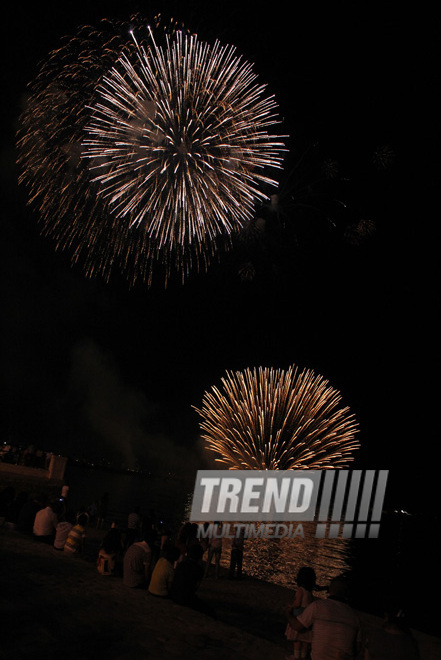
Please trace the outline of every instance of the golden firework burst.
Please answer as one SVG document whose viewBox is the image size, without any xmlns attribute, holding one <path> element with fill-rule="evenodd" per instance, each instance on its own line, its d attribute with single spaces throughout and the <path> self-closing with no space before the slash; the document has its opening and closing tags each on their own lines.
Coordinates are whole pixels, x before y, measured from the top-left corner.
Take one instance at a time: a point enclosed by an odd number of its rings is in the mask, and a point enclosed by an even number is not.
<svg viewBox="0 0 441 660">
<path fill-rule="evenodd" d="M 195 408 L 202 418 L 200 426 L 207 448 L 216 454 L 216 460 L 227 465 L 231 469 L 318 469 L 344 467 L 353 459 L 352 453 L 360 447 L 356 437 L 358 426 L 354 416 L 347 407 L 340 407 L 341 395 L 321 375 L 317 375 L 311 370 L 300 370 L 294 365 L 285 371 L 270 368 L 248 369 L 242 372 L 228 372 L 222 380 L 222 388 L 213 387 L 210 392 L 205 392 L 201 409 Z"/>
<path fill-rule="evenodd" d="M 139 278 L 150 285 L 154 273 L 166 281 L 172 272 L 184 279 L 193 271 L 206 270 L 213 257 L 253 217 L 254 203 L 266 197 L 260 187 L 275 184 L 265 170 L 281 167 L 283 144 L 267 131 L 277 123 L 275 99 L 265 96 L 265 86 L 258 84 L 252 65 L 242 60 L 233 47 L 201 42 L 198 37 L 177 29 L 146 29 L 142 17 L 134 17 L 128 22 L 103 21 L 99 28 L 85 27 L 50 55 L 30 88 L 26 107 L 20 118 L 17 142 L 21 182 L 27 186 L 30 202 L 38 209 L 43 233 L 54 239 L 57 248 L 70 251 L 73 260 L 82 264 L 88 276 L 99 274 L 108 279 L 114 270 L 121 271 L 132 283 Z"/>
</svg>

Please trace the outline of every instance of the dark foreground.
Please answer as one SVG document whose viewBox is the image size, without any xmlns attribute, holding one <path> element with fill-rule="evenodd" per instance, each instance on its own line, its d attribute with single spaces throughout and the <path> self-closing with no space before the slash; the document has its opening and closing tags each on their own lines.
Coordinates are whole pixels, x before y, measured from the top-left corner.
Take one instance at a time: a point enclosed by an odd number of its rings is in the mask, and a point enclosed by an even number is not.
<svg viewBox="0 0 441 660">
<path fill-rule="evenodd" d="M 120 578 L 99 576 L 95 568 L 93 538 L 89 542 L 89 553 L 84 557 L 68 557 L 13 530 L 2 528 L 0 532 L 0 613 L 1 631 L 0 660 L 19 660 L 27 658 L 62 658 L 68 660 L 107 658 L 114 660 L 162 659 L 205 660 L 226 658 L 283 660 L 291 649 L 283 634 L 285 629 L 284 610 L 292 595 L 289 589 L 252 579 L 235 582 L 222 577 L 218 580 L 207 578 L 201 585 L 199 595 L 216 610 L 216 619 L 147 595 L 145 591 L 131 590 L 124 586 Z M 416 632 L 422 660 L 438 660 L 441 656 L 441 640 Z M 361 613 L 364 626 L 379 625 L 379 619 Z"/>
</svg>

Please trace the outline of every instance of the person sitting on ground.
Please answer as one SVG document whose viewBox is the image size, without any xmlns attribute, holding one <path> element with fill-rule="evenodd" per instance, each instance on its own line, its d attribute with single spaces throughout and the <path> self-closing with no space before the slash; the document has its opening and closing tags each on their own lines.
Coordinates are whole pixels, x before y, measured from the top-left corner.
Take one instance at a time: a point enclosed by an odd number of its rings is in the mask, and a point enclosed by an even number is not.
<svg viewBox="0 0 441 660">
<path fill-rule="evenodd" d="M 364 660 L 388 660 L 392 658 L 395 660 L 418 660 L 419 656 L 418 645 L 410 630 L 403 612 L 400 606 L 396 603 L 390 600 L 386 603 L 385 610 L 385 616 L 383 624 L 380 628 L 376 627 L 366 633 Z"/>
<path fill-rule="evenodd" d="M 60 519 L 56 526 L 55 538 L 53 545 L 56 550 L 60 551 L 64 551 L 64 547 L 69 533 L 73 527 L 73 518 L 71 514 L 67 513 L 64 517 Z"/>
<path fill-rule="evenodd" d="M 55 536 L 56 527 L 58 520 L 55 510 L 55 505 L 52 503 L 47 506 L 36 513 L 33 526 L 33 534 L 35 539 L 46 543 L 53 544 Z"/>
<path fill-rule="evenodd" d="M 104 575 L 112 575 L 116 574 L 118 561 L 122 555 L 123 547 L 121 534 L 116 522 L 112 522 L 112 525 L 110 529 L 104 537 L 98 553 L 97 562 L 97 568 L 98 572 Z"/>
<path fill-rule="evenodd" d="M 199 587 L 203 577 L 203 570 L 201 560 L 203 552 L 202 546 L 198 543 L 190 546 L 184 559 L 177 563 L 173 580 L 170 592 L 171 599 L 177 604 L 194 609 L 209 615 L 215 617 L 215 613 L 210 606 L 197 596 L 196 592 Z"/>
<path fill-rule="evenodd" d="M 98 550 L 97 563 L 97 569 L 100 574 L 106 576 L 110 576 L 114 575 L 116 567 L 116 558 L 114 553 L 109 553 L 102 547 Z"/>
<path fill-rule="evenodd" d="M 163 521 L 160 522 L 157 529 L 158 540 L 159 546 L 159 556 L 164 556 L 164 552 L 168 552 L 170 537 L 170 533 Z"/>
<path fill-rule="evenodd" d="M 185 557 L 189 548 L 193 545 L 199 542 L 197 536 L 197 525 L 190 522 L 186 521 L 181 527 L 178 533 L 176 541 L 176 546 L 179 550 L 180 554 L 179 555 L 178 562 L 181 562 Z"/>
<path fill-rule="evenodd" d="M 77 522 L 76 523 L 69 532 L 63 549 L 69 553 L 78 554 L 83 554 L 84 550 L 84 544 L 86 536 L 86 528 L 88 520 L 88 517 L 86 513 L 80 513 L 77 518 Z"/>
<path fill-rule="evenodd" d="M 145 533 L 146 539 L 151 549 L 152 553 L 151 566 L 152 571 L 160 555 L 161 539 L 158 530 L 157 526 L 154 521 L 148 518 L 144 518 L 142 522 L 142 528 Z"/>
<path fill-rule="evenodd" d="M 96 501 L 92 501 L 87 507 L 87 511 L 89 515 L 89 524 L 92 528 L 92 526 L 96 526 L 97 517 L 97 513 L 98 509 Z"/>
<path fill-rule="evenodd" d="M 141 540 L 133 542 L 125 553 L 123 563 L 123 583 L 130 588 L 147 588 L 150 575 L 151 559 L 152 553 L 146 537 L 143 534 Z"/>
<path fill-rule="evenodd" d="M 150 594 L 160 597 L 169 597 L 174 575 L 174 565 L 179 556 L 179 549 L 170 544 L 164 548 L 162 556 L 158 559 L 152 573 L 148 589 Z"/>
<path fill-rule="evenodd" d="M 127 521 L 127 529 L 126 540 L 125 545 L 126 549 L 133 543 L 139 539 L 140 537 L 142 526 L 142 519 L 140 513 L 140 507 L 136 505 L 130 513 L 129 513 Z"/>
<path fill-rule="evenodd" d="M 109 554 L 115 554 L 117 557 L 121 555 L 123 551 L 123 545 L 121 532 L 118 526 L 117 522 L 113 521 L 111 527 L 105 535 L 102 541 L 101 547 Z"/>
<path fill-rule="evenodd" d="M 44 508 L 47 500 L 44 494 L 31 496 L 23 506 L 17 518 L 17 529 L 21 532 L 29 534 L 32 534 L 35 519 L 37 512 Z"/>
<path fill-rule="evenodd" d="M 86 521 L 86 522 L 85 526 L 89 525 L 90 519 L 90 517 L 88 512 L 88 508 L 84 503 L 82 504 L 81 504 L 77 512 L 76 517 L 76 522 L 78 522 L 80 516 L 84 516 Z"/>
<path fill-rule="evenodd" d="M 347 660 L 354 660 L 359 650 L 360 642 L 360 623 L 356 614 L 347 601 L 349 593 L 348 582 L 345 577 L 341 576 L 331 580 L 329 587 L 329 598 L 315 600 L 297 617 L 292 614 L 292 605 L 287 606 L 286 616 L 291 627 L 295 630 L 303 632 L 312 626 L 311 660 L 335 660 L 335 658 L 343 658 Z"/>
</svg>

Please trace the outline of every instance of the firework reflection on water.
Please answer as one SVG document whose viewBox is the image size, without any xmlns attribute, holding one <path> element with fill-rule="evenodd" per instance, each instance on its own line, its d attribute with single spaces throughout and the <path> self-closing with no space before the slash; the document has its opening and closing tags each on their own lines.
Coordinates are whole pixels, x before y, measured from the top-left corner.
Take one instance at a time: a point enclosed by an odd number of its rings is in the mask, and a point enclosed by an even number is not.
<svg viewBox="0 0 441 660">
<path fill-rule="evenodd" d="M 350 541 L 346 539 L 331 539 L 315 538 L 316 526 L 315 522 L 304 522 L 302 525 L 304 537 L 270 539 L 260 538 L 250 538 L 245 540 L 243 568 L 245 575 L 291 588 L 296 589 L 296 575 L 301 566 L 310 566 L 315 570 L 317 578 L 317 585 L 326 586 L 333 577 L 350 571 Z M 228 568 L 230 555 L 230 540 L 224 538 L 221 564 L 224 568 Z"/>
<path fill-rule="evenodd" d="M 351 571 L 352 548 L 350 539 L 336 538 L 316 538 L 316 522 L 305 521 L 301 523 L 302 535 L 295 536 L 298 522 L 277 523 L 285 526 L 289 529 L 292 524 L 292 533 L 291 538 L 245 538 L 244 548 L 243 569 L 244 575 L 290 588 L 296 588 L 296 575 L 301 566 L 310 566 L 315 570 L 318 586 L 327 586 L 332 578 Z M 222 552 L 220 564 L 224 569 L 228 570 L 230 562 L 231 538 L 223 537 L 222 542 Z M 189 520 L 194 492 L 187 493 L 183 522 Z M 235 532 L 234 523 L 230 523 L 229 536 L 233 536 Z M 260 523 L 253 523 L 258 531 Z"/>
</svg>

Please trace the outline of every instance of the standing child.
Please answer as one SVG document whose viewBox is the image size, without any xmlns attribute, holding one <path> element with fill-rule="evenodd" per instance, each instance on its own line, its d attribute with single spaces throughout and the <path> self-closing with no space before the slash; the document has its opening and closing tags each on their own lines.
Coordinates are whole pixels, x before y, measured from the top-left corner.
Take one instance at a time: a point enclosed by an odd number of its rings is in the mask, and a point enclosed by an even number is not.
<svg viewBox="0 0 441 660">
<path fill-rule="evenodd" d="M 315 586 L 316 580 L 316 575 L 314 570 L 309 567 L 303 567 L 299 569 L 296 580 L 298 587 L 294 600 L 291 606 L 293 616 L 299 616 L 303 611 L 314 599 L 312 592 Z M 311 634 L 309 630 L 303 633 L 296 632 L 288 623 L 285 634 L 289 641 L 294 641 L 293 656 L 295 659 L 307 657 L 311 641 Z"/>
</svg>

